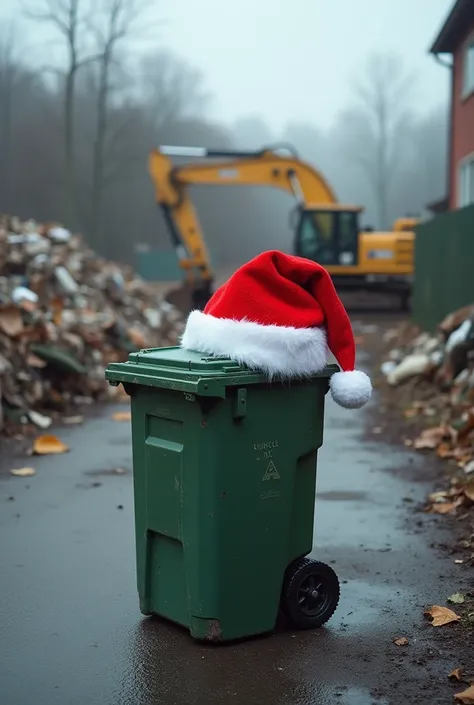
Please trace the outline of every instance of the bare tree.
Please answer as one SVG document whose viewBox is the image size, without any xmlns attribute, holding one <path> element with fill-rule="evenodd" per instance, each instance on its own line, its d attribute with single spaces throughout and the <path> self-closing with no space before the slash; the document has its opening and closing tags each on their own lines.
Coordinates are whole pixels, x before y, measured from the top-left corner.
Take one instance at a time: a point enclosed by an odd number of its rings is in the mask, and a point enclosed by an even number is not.
<svg viewBox="0 0 474 705">
<path fill-rule="evenodd" d="M 234 140 L 239 147 L 243 149 L 253 149 L 258 150 L 264 147 L 275 143 L 277 140 L 269 127 L 261 117 L 257 115 L 249 115 L 238 119 L 233 126 L 232 132 Z"/>
<path fill-rule="evenodd" d="M 199 71 L 193 69 L 185 62 L 167 52 L 159 51 L 145 58 L 142 63 L 140 74 L 140 87 L 143 100 L 149 107 L 149 113 L 156 139 L 163 128 L 169 128 L 175 120 L 203 114 L 209 100 L 209 94 L 204 90 L 202 76 Z"/>
<path fill-rule="evenodd" d="M 77 220 L 76 170 L 75 147 L 75 89 L 77 74 L 80 68 L 97 60 L 99 55 L 90 51 L 88 45 L 89 34 L 87 30 L 88 17 L 93 6 L 82 0 L 41 0 L 41 7 L 37 9 L 31 9 L 27 11 L 28 16 L 34 19 L 50 23 L 64 38 L 67 51 L 67 59 L 65 71 L 57 71 L 64 74 L 64 166 L 65 208 L 69 222 L 74 226 Z"/>
<path fill-rule="evenodd" d="M 12 126 L 14 95 L 15 89 L 25 76 L 15 57 L 16 33 L 13 25 L 9 25 L 0 37 L 0 162 L 2 166 L 0 173 L 0 190 L 3 203 L 8 203 L 10 199 L 10 180 L 12 144 Z"/>
<path fill-rule="evenodd" d="M 98 64 L 97 110 L 93 160 L 91 220 L 91 236 L 99 242 L 102 238 L 102 212 L 103 196 L 105 185 L 105 166 L 107 142 L 109 127 L 108 119 L 110 96 L 113 87 L 111 83 L 112 69 L 117 60 L 117 51 L 122 43 L 127 39 L 144 32 L 144 27 L 139 27 L 138 23 L 149 3 L 145 0 L 103 0 L 98 17 L 88 24 L 95 37 L 100 58 Z"/>
<path fill-rule="evenodd" d="M 405 74 L 401 60 L 397 55 L 373 55 L 368 61 L 366 79 L 355 87 L 359 105 L 347 114 L 347 145 L 349 154 L 365 171 L 373 191 L 376 204 L 378 227 L 384 228 L 388 227 L 389 193 L 393 175 L 397 167 L 397 158 L 410 91 L 412 84 L 411 79 Z"/>
</svg>

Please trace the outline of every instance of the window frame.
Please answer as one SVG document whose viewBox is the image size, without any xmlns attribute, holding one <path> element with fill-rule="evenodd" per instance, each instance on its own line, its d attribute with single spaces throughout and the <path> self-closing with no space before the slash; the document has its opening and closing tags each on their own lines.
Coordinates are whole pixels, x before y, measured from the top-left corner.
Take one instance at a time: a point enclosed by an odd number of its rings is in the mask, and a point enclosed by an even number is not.
<svg viewBox="0 0 474 705">
<path fill-rule="evenodd" d="M 466 41 L 462 54 L 462 99 L 466 100 L 474 94 L 474 31 Z"/>
<path fill-rule="evenodd" d="M 457 201 L 458 201 L 458 208 L 463 208 L 474 204 L 474 151 L 459 161 L 458 168 L 458 179 L 459 189 Z"/>
<path fill-rule="evenodd" d="M 294 246 L 296 254 L 311 260 L 319 262 L 324 267 L 356 266 L 359 261 L 359 211 L 341 209 L 329 210 L 316 208 L 307 210 L 303 208 L 300 212 L 299 220 L 296 227 Z M 341 243 L 341 218 L 348 213 L 352 214 L 348 225 L 352 224 L 353 232 L 352 242 Z M 331 232 L 329 238 L 325 237 L 317 216 L 325 215 L 326 213 L 331 215 Z M 311 253 L 304 246 L 306 231 L 309 223 L 313 237 L 305 241 L 310 244 L 312 239 L 316 246 Z M 341 254 L 349 254 L 353 257 L 351 262 L 341 262 Z M 325 260 L 324 256 L 323 246 L 331 252 L 330 261 Z"/>
</svg>

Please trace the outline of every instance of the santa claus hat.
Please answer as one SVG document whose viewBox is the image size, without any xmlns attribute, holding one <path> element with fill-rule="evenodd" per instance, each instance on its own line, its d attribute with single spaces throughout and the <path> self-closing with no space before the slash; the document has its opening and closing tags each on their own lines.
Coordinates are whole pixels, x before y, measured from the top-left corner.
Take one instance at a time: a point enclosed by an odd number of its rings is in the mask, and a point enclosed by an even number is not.
<svg viewBox="0 0 474 705">
<path fill-rule="evenodd" d="M 331 377 L 330 386 L 333 399 L 344 408 L 360 408 L 370 399 L 372 388 L 370 380 L 366 374 L 355 369 L 355 342 L 348 315 L 336 292 L 329 274 L 321 265 L 309 260 L 275 251 L 266 251 L 242 266 L 211 298 L 203 311 L 194 311 L 189 315 L 181 342 L 182 347 L 212 355 L 228 357 L 253 369 L 261 370 L 271 378 L 278 377 L 291 378 L 308 376 L 323 369 L 327 363 L 328 349 L 333 353 L 342 370 Z"/>
</svg>

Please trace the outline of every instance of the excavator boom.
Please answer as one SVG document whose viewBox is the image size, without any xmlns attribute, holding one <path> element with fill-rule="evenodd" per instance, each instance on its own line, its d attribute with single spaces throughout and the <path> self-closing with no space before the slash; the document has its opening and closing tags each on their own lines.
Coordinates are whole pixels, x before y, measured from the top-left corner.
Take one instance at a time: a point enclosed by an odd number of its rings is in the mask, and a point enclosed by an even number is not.
<svg viewBox="0 0 474 705">
<path fill-rule="evenodd" d="M 164 217 L 181 266 L 186 274 L 184 287 L 172 293 L 171 300 L 181 308 L 189 310 L 193 306 L 202 308 L 211 294 L 213 276 L 209 255 L 201 230 L 197 214 L 189 194 L 189 187 L 199 185 L 249 185 L 268 186 L 286 191 L 295 197 L 299 205 L 306 207 L 339 209 L 336 196 L 325 178 L 309 164 L 299 159 L 295 153 L 281 154 L 270 148 L 255 152 L 160 146 L 149 154 L 149 170 L 155 189 L 155 195 Z M 181 165 L 175 165 L 173 159 L 181 158 L 199 160 Z M 189 307 L 187 299 L 194 297 Z"/>
<path fill-rule="evenodd" d="M 154 185 L 156 199 L 162 211 L 185 278 L 184 287 L 171 293 L 169 299 L 184 311 L 204 307 L 212 293 L 213 275 L 209 255 L 189 190 L 191 186 L 221 185 L 264 186 L 280 189 L 294 196 L 299 208 L 299 219 L 295 235 L 295 253 L 321 263 L 341 285 L 349 282 L 351 287 L 377 286 L 377 282 L 393 285 L 406 297 L 413 264 L 413 233 L 409 232 L 410 227 L 416 224 L 416 219 L 400 219 L 395 222 L 393 233 L 359 233 L 358 216 L 362 207 L 339 204 L 333 190 L 323 175 L 308 163 L 300 159 L 292 148 L 265 148 L 259 151 L 240 151 L 161 146 L 151 152 L 149 158 L 149 171 Z M 192 161 L 181 164 L 174 162 L 183 158 Z"/>
</svg>

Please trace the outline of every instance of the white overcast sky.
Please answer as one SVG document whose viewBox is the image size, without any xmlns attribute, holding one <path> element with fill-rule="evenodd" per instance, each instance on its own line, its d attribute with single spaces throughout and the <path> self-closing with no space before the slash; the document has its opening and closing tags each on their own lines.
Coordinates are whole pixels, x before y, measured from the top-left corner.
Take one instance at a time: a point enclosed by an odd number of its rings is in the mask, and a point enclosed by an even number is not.
<svg viewBox="0 0 474 705">
<path fill-rule="evenodd" d="M 438 65 L 427 52 L 455 0 L 154 0 L 152 14 L 166 22 L 156 34 L 156 48 L 168 47 L 203 72 L 207 86 L 214 96 L 211 111 L 213 118 L 229 124 L 243 116 L 258 115 L 265 119 L 273 130 L 280 130 L 288 121 L 305 121 L 321 127 L 328 127 L 339 110 L 350 102 L 353 82 L 362 74 L 367 57 L 373 52 L 396 51 L 403 57 L 406 67 L 417 78 L 414 106 L 422 112 L 442 103 L 448 95 L 448 70 Z M 18 15 L 22 0 L 0 0 L 0 19 Z M 23 31 L 22 41 L 26 46 L 30 40 L 36 48 L 43 29 Z"/>
</svg>

